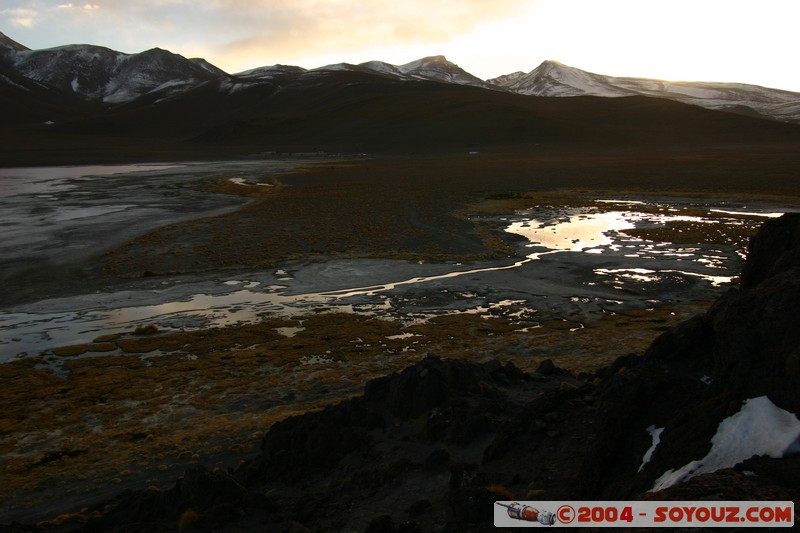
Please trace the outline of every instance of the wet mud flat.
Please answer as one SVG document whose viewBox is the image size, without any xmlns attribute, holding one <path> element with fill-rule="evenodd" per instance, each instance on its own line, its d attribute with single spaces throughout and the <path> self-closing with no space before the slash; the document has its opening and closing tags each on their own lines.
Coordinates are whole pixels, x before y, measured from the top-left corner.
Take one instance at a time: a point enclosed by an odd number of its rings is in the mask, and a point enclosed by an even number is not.
<svg viewBox="0 0 800 533">
<path fill-rule="evenodd" d="M 48 518 L 129 486 L 165 486 L 189 463 L 224 468 L 253 453 L 256 442 L 271 423 L 360 392 L 366 379 L 403 368 L 430 353 L 480 361 L 497 358 L 531 371 L 546 357 L 577 373 L 590 371 L 628 353 L 641 351 L 657 333 L 693 314 L 726 288 L 740 265 L 743 245 L 765 215 L 794 206 L 792 197 L 767 197 L 757 185 L 721 198 L 706 190 L 657 190 L 652 182 L 632 188 L 626 179 L 594 188 L 559 188 L 518 174 L 525 166 L 516 160 L 492 168 L 492 182 L 482 170 L 453 161 L 428 162 L 444 175 L 438 183 L 419 177 L 420 162 L 324 162 L 310 173 L 279 176 L 280 189 L 256 185 L 270 180 L 237 183 L 221 172 L 215 185 L 246 207 L 219 215 L 158 227 L 101 255 L 85 257 L 78 270 L 97 293 L 79 293 L 76 284 L 54 291 L 54 299 L 21 298 L 19 304 L 6 308 L 4 337 L 29 341 L 22 359 L 5 345 L 12 362 L 2 365 L 5 412 L 1 420 L 5 516 Z M 544 243 L 544 234 L 604 218 L 627 221 L 626 227 L 593 232 L 609 239 L 585 243 L 573 235 Z M 44 344 L 35 343 L 36 315 L 75 325 L 62 343 L 55 330 Z M 85 319 L 121 310 L 116 323 L 101 316 L 95 324 Z M 274 235 L 272 244 L 262 247 L 266 235 Z M 229 264 L 228 251 L 240 253 Z"/>
<path fill-rule="evenodd" d="M 0 278 L 5 286 L 3 306 L 25 299 L 40 299 L 44 295 L 86 291 L 86 287 L 91 281 L 80 269 L 87 259 L 158 227 L 201 217 L 215 216 L 240 208 L 249 201 L 248 196 L 225 194 L 221 179 L 242 179 L 242 174 L 253 180 L 279 172 L 289 172 L 295 163 L 287 161 L 243 162 L 230 161 L 222 163 L 190 163 L 105 165 L 0 169 L 0 211 L 2 215 L 2 238 L 0 242 Z"/>
<path fill-rule="evenodd" d="M 737 211 L 715 208 L 713 203 L 683 198 L 630 199 L 593 199 L 585 205 L 544 205 L 499 215 L 490 214 L 497 205 L 478 205 L 468 219 L 475 225 L 490 227 L 512 253 L 504 259 L 449 261 L 334 256 L 325 260 L 289 260 L 277 268 L 233 274 L 146 276 L 141 280 L 126 280 L 114 289 L 20 304 L 0 316 L 0 326 L 8 334 L 0 343 L 0 354 L 5 360 L 33 355 L 66 345 L 91 342 L 95 338 L 156 326 L 162 331 L 180 331 L 258 323 L 264 316 L 302 320 L 305 315 L 329 312 L 347 312 L 414 323 L 447 314 L 507 315 L 527 318 L 535 323 L 565 319 L 582 328 L 586 322 L 624 311 L 680 306 L 709 301 L 728 283 L 741 264 L 748 235 L 764 220 L 780 213 L 763 208 Z"/>
</svg>

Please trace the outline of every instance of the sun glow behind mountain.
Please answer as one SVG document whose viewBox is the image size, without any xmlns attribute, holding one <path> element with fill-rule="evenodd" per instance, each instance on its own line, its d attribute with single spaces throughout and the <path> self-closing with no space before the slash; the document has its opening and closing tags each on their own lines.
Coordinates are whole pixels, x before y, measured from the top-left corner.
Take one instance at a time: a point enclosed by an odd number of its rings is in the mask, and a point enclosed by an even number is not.
<svg viewBox="0 0 800 533">
<path fill-rule="evenodd" d="M 443 54 L 477 77 L 488 78 L 521 70 L 528 71 L 548 58 L 586 70 L 612 75 L 687 80 L 742 82 L 800 91 L 800 44 L 795 37 L 794 21 L 800 19 L 800 3 L 792 0 L 501 0 L 490 2 L 482 0 L 405 0 L 378 0 L 367 2 L 352 0 L 245 0 L 180 2 L 103 0 L 87 4 L 36 0 L 14 0 L 9 6 L 0 8 L 0 27 L 7 35 L 36 49 L 72 43 L 92 43 L 131 53 L 158 46 L 189 57 L 203 57 L 231 73 L 280 62 L 312 68 L 331 63 L 381 60 L 398 65 L 426 55 Z"/>
<path fill-rule="evenodd" d="M 800 61 L 800 47 L 788 22 L 800 18 L 800 3 L 777 1 L 752 2 L 740 0 L 718 1 L 713 0 L 660 2 L 633 0 L 620 0 L 588 2 L 554 0 L 534 5 L 531 13 L 536 19 L 555 22 L 539 29 L 540 37 L 536 41 L 558 60 L 591 71 L 614 75 L 632 75 L 674 80 L 748 82 L 788 88 L 800 89 L 795 72 Z"/>
</svg>

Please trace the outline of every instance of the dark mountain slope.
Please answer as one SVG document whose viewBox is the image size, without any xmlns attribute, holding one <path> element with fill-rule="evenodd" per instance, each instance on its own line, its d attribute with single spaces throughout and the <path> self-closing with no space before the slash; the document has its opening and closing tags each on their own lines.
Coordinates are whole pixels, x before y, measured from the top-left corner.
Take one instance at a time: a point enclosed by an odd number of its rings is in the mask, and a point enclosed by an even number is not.
<svg viewBox="0 0 800 533">
<path fill-rule="evenodd" d="M 72 126 L 74 132 L 107 131 L 112 125 L 121 135 L 134 137 L 157 136 L 188 145 L 203 145 L 206 149 L 227 151 L 239 147 L 242 151 L 311 150 L 387 153 L 521 149 L 538 145 L 647 146 L 700 146 L 797 142 L 800 138 L 800 127 L 712 111 L 667 100 L 639 97 L 607 99 L 599 97 L 549 98 L 518 95 L 465 86 L 424 81 L 395 81 L 367 73 L 347 71 L 305 73 L 287 86 L 264 80 L 235 79 L 213 81 L 188 92 L 151 103 L 140 100 Z"/>
<path fill-rule="evenodd" d="M 358 65 L 337 64 L 312 70 L 283 66 L 265 67 L 230 76 L 202 59 L 187 59 L 158 48 L 133 55 L 91 45 L 72 45 L 43 50 L 30 50 L 3 35 L 0 41 L 0 109 L 5 113 L 0 132 L 4 139 L 0 154 L 10 164 L 29 164 L 193 157 L 231 157 L 270 151 L 303 151 L 401 153 L 425 153 L 481 151 L 524 152 L 558 149 L 698 148 L 712 146 L 790 144 L 800 141 L 800 126 L 718 112 L 651 96 L 575 96 L 568 98 L 529 96 L 487 85 L 439 55 L 397 66 L 375 61 Z M 548 76 L 509 76 L 505 81 L 510 90 L 523 91 L 513 83 L 531 81 L 551 87 L 556 82 L 581 89 L 578 95 L 605 88 L 612 80 L 553 63 L 542 67 Z"/>
<path fill-rule="evenodd" d="M 0 114 L 3 118 L 2 122 L 3 126 L 29 124 L 35 124 L 39 125 L 49 121 L 58 122 L 96 114 L 101 111 L 97 106 L 80 98 L 70 95 L 55 94 L 47 87 L 42 84 L 21 76 L 13 70 L 0 63 Z"/>
<path fill-rule="evenodd" d="M 153 49 L 137 54 L 126 54 L 103 47 L 88 45 L 71 45 L 41 50 L 13 50 L 6 46 L 5 63 L 27 78 L 66 94 L 73 93 L 85 99 L 112 104 L 127 102 L 155 90 L 181 91 L 222 76 L 219 70 L 158 48 Z"/>
</svg>

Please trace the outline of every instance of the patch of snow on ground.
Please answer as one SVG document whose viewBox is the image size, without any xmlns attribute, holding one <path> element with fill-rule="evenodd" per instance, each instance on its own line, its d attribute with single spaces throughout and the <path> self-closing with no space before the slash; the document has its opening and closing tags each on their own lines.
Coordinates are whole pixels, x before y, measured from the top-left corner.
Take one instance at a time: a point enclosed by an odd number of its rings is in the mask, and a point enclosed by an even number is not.
<svg viewBox="0 0 800 533">
<path fill-rule="evenodd" d="M 775 458 L 779 458 L 800 448 L 800 422 L 796 415 L 778 407 L 766 396 L 745 400 L 742 410 L 720 422 L 717 432 L 711 440 L 712 448 L 704 458 L 691 462 L 676 470 L 670 469 L 655 481 L 652 491 L 663 490 L 679 482 L 699 474 L 712 472 L 732 466 L 755 455 L 765 455 Z"/>
<path fill-rule="evenodd" d="M 645 453 L 642 460 L 642 463 L 637 471 L 641 471 L 645 465 L 649 462 L 652 456 L 660 441 L 660 436 L 665 428 L 656 428 L 654 424 L 646 428 L 652 439 L 652 443 L 650 447 Z"/>
<path fill-rule="evenodd" d="M 399 334 L 387 336 L 386 339 L 393 340 L 399 340 L 406 339 L 414 337 L 417 337 L 421 336 L 421 335 L 408 332 L 406 333 Z"/>
</svg>

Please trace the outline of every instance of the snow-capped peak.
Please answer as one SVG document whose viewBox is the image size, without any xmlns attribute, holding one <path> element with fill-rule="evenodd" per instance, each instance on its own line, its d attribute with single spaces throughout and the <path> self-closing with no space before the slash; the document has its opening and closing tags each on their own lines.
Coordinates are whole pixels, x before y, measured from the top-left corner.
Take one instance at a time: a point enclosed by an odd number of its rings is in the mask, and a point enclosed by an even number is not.
<svg viewBox="0 0 800 533">
<path fill-rule="evenodd" d="M 453 68 L 459 68 L 458 66 L 447 60 L 445 56 L 441 55 L 434 56 L 429 56 L 401 65 L 397 67 L 399 70 L 406 73 L 428 68 L 448 69 Z"/>
<path fill-rule="evenodd" d="M 93 45 L 69 45 L 41 50 L 15 50 L 11 61 L 18 72 L 28 78 L 65 92 L 75 93 L 85 98 L 110 103 L 127 102 L 154 90 L 174 92 L 225 75 L 218 69 L 191 61 L 179 55 L 157 48 L 136 54 L 128 54 Z"/>
<path fill-rule="evenodd" d="M 418 79 L 477 86 L 487 88 L 495 88 L 495 87 L 472 75 L 465 71 L 457 65 L 447 60 L 445 56 L 439 55 L 422 58 L 396 67 L 401 73 L 413 79 Z"/>
<path fill-rule="evenodd" d="M 361 72 L 375 74 L 406 81 L 415 80 L 433 81 L 463 85 L 470 85 L 497 90 L 497 86 L 489 84 L 465 71 L 455 64 L 449 61 L 442 55 L 425 57 L 402 65 L 394 65 L 380 61 L 369 61 L 355 65 L 348 63 L 341 63 L 328 65 L 314 69 L 308 72 L 320 73 L 329 72 Z"/>
<path fill-rule="evenodd" d="M 609 85 L 605 79 L 601 76 L 565 65 L 556 61 L 549 60 L 543 62 L 535 69 L 527 74 L 518 72 L 487 81 L 517 93 L 541 96 L 576 96 L 585 95 L 608 96 L 621 96 L 630 94 L 629 92 Z"/>
<path fill-rule="evenodd" d="M 91 100 L 112 104 L 128 102 L 147 94 L 161 98 L 186 91 L 213 80 L 222 80 L 220 87 L 234 84 L 282 86 L 303 79 L 343 78 L 338 73 L 351 72 L 398 82 L 421 81 L 467 85 L 528 95 L 561 97 L 587 95 L 609 97 L 639 95 L 670 99 L 711 109 L 726 110 L 800 123 L 800 94 L 744 84 L 693 82 L 672 82 L 649 79 L 606 76 L 578 69 L 553 60 L 545 61 L 528 73 L 520 71 L 484 81 L 465 71 L 442 55 L 427 56 L 401 65 L 394 65 L 380 61 L 370 61 L 360 64 L 340 63 L 309 70 L 297 66 L 277 65 L 253 69 L 231 76 L 203 59 L 191 59 L 157 48 L 136 54 L 128 54 L 98 46 L 77 44 L 33 51 L 0 32 L 0 65 L 5 83 L 20 86 L 32 82 L 45 89 L 52 89 Z"/>
<path fill-rule="evenodd" d="M 556 61 L 545 61 L 529 73 L 517 72 L 488 80 L 491 84 L 516 93 L 528 95 L 564 97 L 587 95 L 609 97 L 640 95 L 670 99 L 711 109 L 740 111 L 750 109 L 752 113 L 780 120 L 800 122 L 800 94 L 786 91 L 742 84 L 698 82 L 672 82 L 650 79 L 606 76 L 575 68 Z"/>
<path fill-rule="evenodd" d="M 259 67 L 234 74 L 236 77 L 241 78 L 264 79 L 270 79 L 290 75 L 298 75 L 306 72 L 306 69 L 298 66 L 277 64 L 275 65 Z"/>
<path fill-rule="evenodd" d="M 395 76 L 402 75 L 401 70 L 397 66 L 387 63 L 380 61 L 369 61 L 364 63 L 359 64 L 359 67 L 369 70 L 373 72 Z"/>
</svg>

